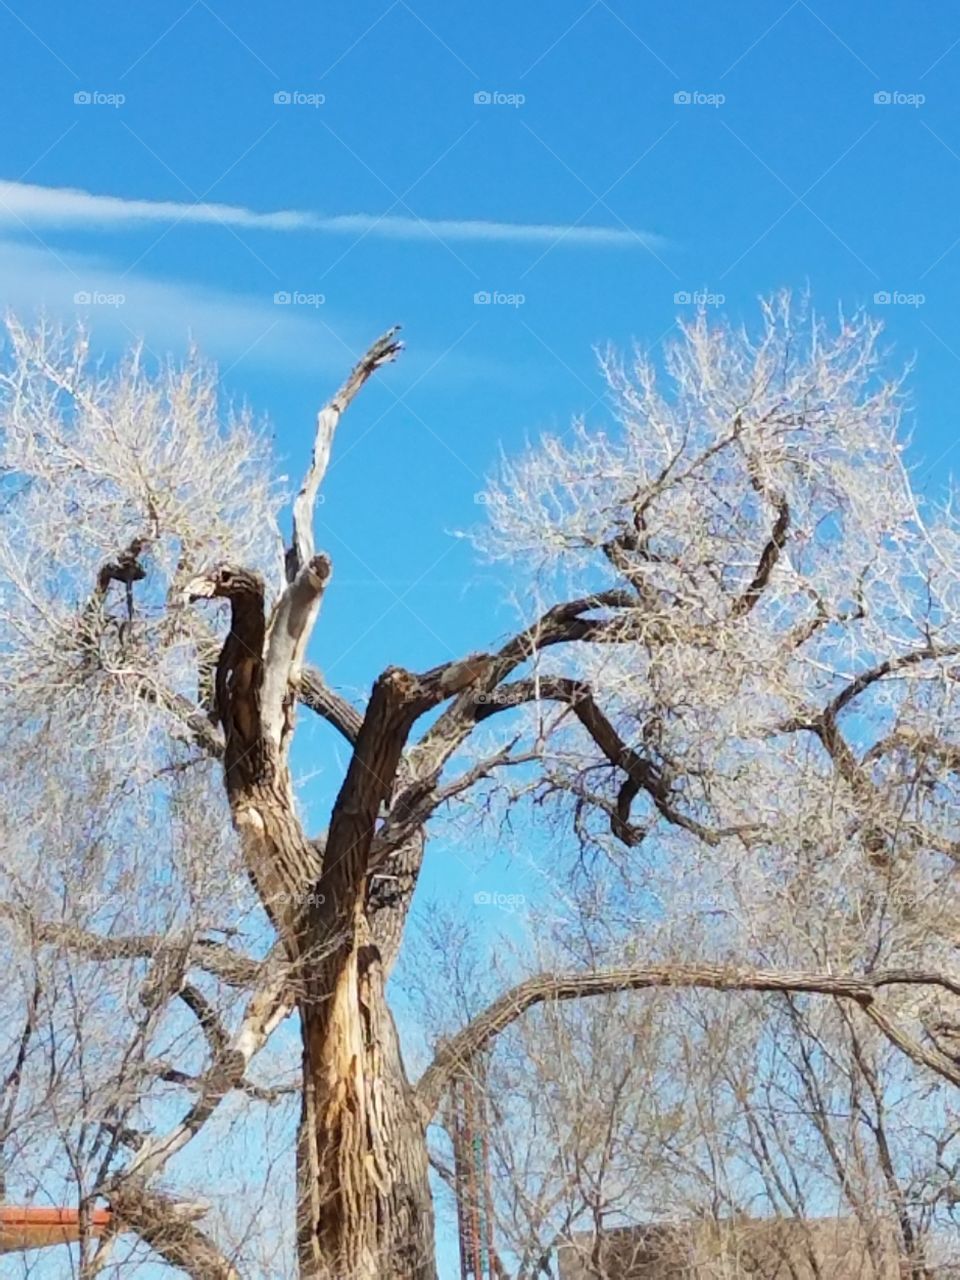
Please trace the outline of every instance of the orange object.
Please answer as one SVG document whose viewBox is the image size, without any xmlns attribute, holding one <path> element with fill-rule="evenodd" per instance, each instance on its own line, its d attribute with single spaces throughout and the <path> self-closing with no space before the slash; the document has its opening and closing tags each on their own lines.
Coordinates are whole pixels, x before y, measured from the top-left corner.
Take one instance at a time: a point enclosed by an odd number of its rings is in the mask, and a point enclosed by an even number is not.
<svg viewBox="0 0 960 1280">
<path fill-rule="evenodd" d="M 80 1215 L 77 1209 L 50 1207 L 19 1207 L 0 1205 L 0 1254 L 75 1242 L 80 1238 Z M 90 1237 L 99 1237 L 110 1224 L 111 1216 L 109 1210 L 95 1209 L 88 1213 L 88 1229 Z"/>
</svg>

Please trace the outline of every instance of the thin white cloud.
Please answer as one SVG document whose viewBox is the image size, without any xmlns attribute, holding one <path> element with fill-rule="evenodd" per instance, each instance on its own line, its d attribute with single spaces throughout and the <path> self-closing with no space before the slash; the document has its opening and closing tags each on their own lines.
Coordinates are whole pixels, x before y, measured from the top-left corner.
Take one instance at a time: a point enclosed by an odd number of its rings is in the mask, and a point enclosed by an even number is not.
<svg viewBox="0 0 960 1280">
<path fill-rule="evenodd" d="M 221 225 L 278 232 L 302 231 L 351 235 L 366 234 L 401 240 L 445 240 L 545 244 L 574 247 L 651 248 L 665 244 L 661 236 L 620 227 L 515 223 L 457 219 L 423 220 L 415 217 L 359 213 L 327 216 L 296 210 L 261 213 L 239 206 L 199 202 L 157 201 L 98 195 L 73 188 L 53 188 L 16 182 L 0 181 L 0 223 L 12 230 L 19 226 L 120 228 L 141 223 L 172 222 Z"/>
<path fill-rule="evenodd" d="M 68 323 L 80 317 L 95 331 L 98 341 L 123 346 L 141 336 L 158 355 L 168 350 L 181 351 L 192 337 L 206 354 L 227 365 L 248 355 L 251 365 L 308 369 L 312 360 L 323 372 L 342 366 L 342 351 L 329 331 L 317 323 L 318 311 L 274 304 L 272 291 L 260 296 L 228 292 L 187 281 L 167 280 L 125 271 L 103 258 L 67 250 L 54 251 L 33 242 L 0 237 L 0 306 L 29 322 L 39 309 Z M 349 329 L 344 339 L 349 342 L 355 334 Z"/>
<path fill-rule="evenodd" d="M 125 270 L 101 257 L 68 249 L 53 250 L 31 240 L 5 238 L 0 224 L 0 313 L 9 309 L 28 323 L 39 310 L 69 323 L 80 317 L 93 333 L 98 345 L 117 350 L 142 337 L 155 355 L 182 352 L 190 340 L 229 373 L 235 368 L 281 369 L 301 375 L 338 378 L 371 339 L 371 330 L 333 301 L 316 306 L 278 303 L 272 285 L 260 293 L 226 291 L 186 280 L 164 279 Z M 503 362 L 469 349 L 442 350 L 420 341 L 406 353 L 399 369 L 415 383 L 426 374 L 451 386 L 477 381 L 527 389 L 537 378 L 536 370 Z"/>
</svg>

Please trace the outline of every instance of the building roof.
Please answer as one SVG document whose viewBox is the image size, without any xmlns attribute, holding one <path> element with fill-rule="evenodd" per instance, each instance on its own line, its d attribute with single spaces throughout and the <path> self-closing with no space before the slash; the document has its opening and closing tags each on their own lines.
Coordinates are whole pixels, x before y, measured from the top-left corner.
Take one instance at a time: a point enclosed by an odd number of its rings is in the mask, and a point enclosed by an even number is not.
<svg viewBox="0 0 960 1280">
<path fill-rule="evenodd" d="M 858 1222 L 848 1218 L 801 1219 L 744 1217 L 726 1220 L 690 1220 L 606 1229 L 598 1235 L 584 1232 L 558 1250 L 559 1280 L 731 1280 L 751 1277 L 757 1280 L 894 1280 L 900 1274 L 890 1239 L 870 1246 Z"/>
</svg>

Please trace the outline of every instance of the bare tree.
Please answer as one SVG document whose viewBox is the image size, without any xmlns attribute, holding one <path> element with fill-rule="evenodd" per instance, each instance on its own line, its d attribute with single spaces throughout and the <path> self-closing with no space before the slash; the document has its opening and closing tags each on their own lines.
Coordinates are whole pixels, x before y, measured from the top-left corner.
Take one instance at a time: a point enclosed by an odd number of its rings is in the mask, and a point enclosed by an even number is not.
<svg viewBox="0 0 960 1280">
<path fill-rule="evenodd" d="M 8 749 L 3 908 L 13 970 L 0 1149 L 10 1183 L 18 1168 L 44 1167 L 86 1207 L 101 1198 L 144 1245 L 193 1277 L 247 1275 L 283 1245 L 232 1219 L 226 1201 L 204 1212 L 190 1179 L 238 1097 L 247 1124 L 299 1097 L 295 1205 L 285 1201 L 300 1277 L 430 1277 L 435 1270 L 426 1132 L 451 1081 L 522 1020 L 592 996 L 646 1004 L 653 1023 L 682 989 L 823 1001 L 848 1018 L 850 1049 L 881 1039 L 930 1084 L 960 1084 L 951 1035 L 960 1024 L 955 807 L 960 745 L 953 723 L 960 644 L 958 528 L 951 509 L 925 512 L 901 460 L 900 387 L 879 369 L 876 326 L 860 314 L 829 327 L 781 298 L 764 307 L 757 338 L 698 316 L 667 354 L 665 390 L 648 364 L 603 358 L 613 422 L 542 441 L 490 485 L 485 552 L 510 564 L 515 587 L 543 603 L 501 644 L 419 674 L 388 667 L 359 708 L 330 688 L 305 657 L 333 566 L 314 545 L 313 510 L 341 417 L 365 382 L 400 351 L 394 331 L 375 342 L 318 417 L 313 455 L 293 505 L 289 543 L 277 531 L 281 499 L 250 421 L 219 413 L 213 376 L 197 362 L 148 373 L 136 351 L 117 371 L 90 367 L 85 339 L 12 325 L 3 392 L 3 706 Z M 595 906 L 574 947 L 563 941 L 440 1045 L 416 1086 L 409 1082 L 384 989 L 403 937 L 431 823 L 486 807 L 522 807 L 565 832 L 568 893 Z M 311 837 L 297 812 L 289 760 L 299 702 L 328 721 L 350 750 L 327 829 Z M 296 1010 L 302 1071 L 277 1078 L 275 1047 Z M 589 1068 L 621 1097 L 630 1079 L 600 1044 Z M 91 1276 L 113 1265 L 104 1245 L 81 1239 L 81 1267 Z M 585 1169 L 578 1174 L 579 1212 L 596 1212 L 605 1194 Z M 671 913 L 651 927 L 638 908 L 658 884 Z M 260 947 L 238 945 L 244 913 L 264 912 Z M 252 892 L 224 894 L 225 871 L 241 865 Z M 875 1073 L 871 1117 L 885 1133 L 882 1086 Z M 857 1079 L 871 1091 L 872 1057 L 865 1055 Z M 646 1145 L 671 1142 L 665 1122 Z"/>
<path fill-rule="evenodd" d="M 903 1054 L 827 1001 L 753 994 L 735 1001 L 716 993 L 660 991 L 643 1000 L 624 995 L 538 1005 L 474 1057 L 470 1077 L 475 1094 L 484 1094 L 493 1179 L 498 1254 L 518 1277 L 555 1276 L 561 1254 L 575 1271 L 609 1280 L 644 1271 L 640 1264 L 688 1258 L 699 1274 L 740 1276 L 755 1273 L 758 1251 L 778 1250 L 779 1265 L 760 1274 L 802 1277 L 862 1276 L 863 1280 L 940 1275 L 949 1259 L 956 1266 L 957 1110 Z M 452 1183 L 453 1157 L 446 1135 L 438 1135 L 433 1160 L 442 1178 Z"/>
</svg>

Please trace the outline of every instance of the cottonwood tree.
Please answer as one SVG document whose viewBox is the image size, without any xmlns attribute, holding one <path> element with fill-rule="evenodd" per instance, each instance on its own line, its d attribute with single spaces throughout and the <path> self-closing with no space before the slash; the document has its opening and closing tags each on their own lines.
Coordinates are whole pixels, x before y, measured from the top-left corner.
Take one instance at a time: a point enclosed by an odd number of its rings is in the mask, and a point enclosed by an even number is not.
<svg viewBox="0 0 960 1280">
<path fill-rule="evenodd" d="M 9 1183 L 20 1166 L 55 1170 L 83 1207 L 107 1202 L 124 1230 L 193 1277 L 252 1275 L 281 1243 L 196 1204 L 197 1153 L 240 1099 L 232 1124 L 297 1090 L 296 1203 L 285 1203 L 300 1277 L 431 1277 L 435 1269 L 426 1133 L 452 1081 L 524 1018 L 593 996 L 665 1005 L 681 989 L 824 1001 L 894 1048 L 932 1087 L 960 1086 L 956 793 L 960 759 L 955 717 L 960 650 L 958 529 L 951 507 L 924 509 L 902 461 L 901 386 L 881 371 L 877 326 L 862 313 L 831 326 L 784 298 L 764 306 L 755 336 L 701 316 L 681 328 L 658 378 L 647 360 L 601 359 L 613 413 L 603 429 L 584 422 L 505 464 L 486 495 L 491 527 L 478 540 L 537 606 L 509 638 L 422 673 L 388 667 L 359 707 L 328 686 L 306 655 L 333 565 L 314 545 L 313 510 L 342 415 L 365 382 L 400 351 L 393 331 L 372 346 L 318 417 L 312 458 L 292 509 L 287 543 L 277 533 L 281 499 L 250 421 L 220 412 L 213 376 L 199 363 L 148 371 L 137 351 L 116 371 L 90 365 L 85 340 L 12 324 L 3 392 L 3 709 L 8 749 L 3 909 L 15 975 L 0 1140 Z M 525 975 L 443 1040 L 415 1085 L 408 1080 L 384 987 L 398 957 L 431 826 L 475 800 L 527 810 L 556 832 L 554 877 L 594 908 L 585 946 L 545 950 L 546 972 Z M 326 830 L 306 831 L 295 798 L 289 755 L 300 706 L 324 718 L 350 748 Z M 254 951 L 236 945 L 237 902 L 225 900 L 223 874 L 233 857 L 244 867 L 272 941 Z M 646 920 L 635 896 L 613 891 L 625 875 L 649 894 L 657 881 L 686 889 L 672 925 Z M 295 1011 L 303 1065 L 295 1080 L 257 1077 Z M 80 1263 L 91 1276 L 111 1265 L 106 1247 L 84 1238 Z M 265 1142 L 263 1179 L 282 1152 Z"/>
</svg>

